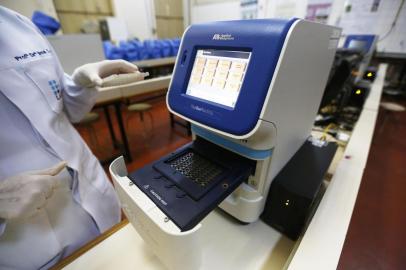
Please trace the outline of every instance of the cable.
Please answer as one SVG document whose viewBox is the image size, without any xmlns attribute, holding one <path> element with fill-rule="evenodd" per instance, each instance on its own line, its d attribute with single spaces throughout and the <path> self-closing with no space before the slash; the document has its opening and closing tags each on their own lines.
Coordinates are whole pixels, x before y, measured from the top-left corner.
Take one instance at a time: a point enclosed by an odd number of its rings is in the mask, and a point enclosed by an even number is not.
<svg viewBox="0 0 406 270">
<path fill-rule="evenodd" d="M 394 19 L 392 23 L 390 28 L 387 33 L 386 33 L 380 38 L 379 38 L 378 42 L 382 41 L 382 40 L 386 39 L 393 30 L 397 22 L 397 20 L 399 16 L 403 6 L 405 2 L 405 0 L 401 0 L 401 2 Z"/>
<path fill-rule="evenodd" d="M 326 141 L 327 134 L 330 129 L 336 125 L 334 123 L 330 123 L 324 130 L 322 136 L 321 135 L 320 140 Z"/>
</svg>

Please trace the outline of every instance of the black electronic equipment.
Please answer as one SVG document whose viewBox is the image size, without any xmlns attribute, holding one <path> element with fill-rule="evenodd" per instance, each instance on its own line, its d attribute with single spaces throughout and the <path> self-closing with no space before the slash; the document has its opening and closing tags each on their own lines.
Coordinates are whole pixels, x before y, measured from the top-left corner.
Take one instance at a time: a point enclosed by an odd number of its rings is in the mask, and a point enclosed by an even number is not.
<svg viewBox="0 0 406 270">
<path fill-rule="evenodd" d="M 346 49 L 339 49 L 336 53 L 332 68 L 330 72 L 327 84 L 324 93 L 320 106 L 319 110 L 328 105 L 334 102 L 339 107 L 337 111 L 346 104 L 345 99 L 346 93 L 342 93 L 347 91 L 346 86 L 354 83 L 355 76 L 352 72 L 357 69 L 362 59 L 362 54 L 357 51 Z"/>
<path fill-rule="evenodd" d="M 319 109 L 319 116 L 315 123 L 316 126 L 324 126 L 333 123 L 340 125 L 344 122 L 348 122 L 347 115 L 343 113 L 347 106 L 351 106 L 353 98 L 353 92 L 354 86 L 357 76 L 357 71 L 363 58 L 362 52 L 352 49 L 344 49 L 346 48 L 337 50 L 333 64 Z"/>
<path fill-rule="evenodd" d="M 378 70 L 377 67 L 374 66 L 370 66 L 366 71 L 363 76 L 363 80 L 366 80 L 372 82 L 375 80 L 377 73 Z"/>
<path fill-rule="evenodd" d="M 369 81 L 360 81 L 352 87 L 351 95 L 350 95 L 348 103 L 349 106 L 356 107 L 362 109 L 363 106 L 369 94 L 370 90 L 370 85 Z"/>
<path fill-rule="evenodd" d="M 278 174 L 271 184 L 270 191 L 264 212 L 262 213 L 261 218 L 264 222 L 278 230 L 295 241 L 303 232 L 306 225 L 311 218 L 313 213 L 319 202 L 318 197 L 323 181 L 325 175 L 335 154 L 337 148 L 337 144 L 330 142 L 321 146 L 312 143 L 309 139 L 302 146 L 282 170 Z"/>
</svg>

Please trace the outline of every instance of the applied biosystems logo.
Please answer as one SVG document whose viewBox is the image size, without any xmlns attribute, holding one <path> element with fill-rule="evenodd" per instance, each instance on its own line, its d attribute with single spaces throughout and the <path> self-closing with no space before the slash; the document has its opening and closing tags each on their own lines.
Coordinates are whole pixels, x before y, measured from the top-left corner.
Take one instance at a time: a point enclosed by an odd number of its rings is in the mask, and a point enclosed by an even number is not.
<svg viewBox="0 0 406 270">
<path fill-rule="evenodd" d="M 214 34 L 212 40 L 223 40 L 227 41 L 228 40 L 234 40 L 234 37 L 230 34 Z"/>
</svg>

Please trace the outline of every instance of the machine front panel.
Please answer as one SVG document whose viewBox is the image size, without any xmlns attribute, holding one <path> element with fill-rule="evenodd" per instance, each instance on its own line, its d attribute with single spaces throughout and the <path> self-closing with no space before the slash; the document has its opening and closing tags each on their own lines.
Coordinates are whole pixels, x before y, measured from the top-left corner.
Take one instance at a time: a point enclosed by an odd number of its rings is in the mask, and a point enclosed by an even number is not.
<svg viewBox="0 0 406 270">
<path fill-rule="evenodd" d="M 242 136 L 247 134 L 254 129 L 259 119 L 280 54 L 288 31 L 295 20 L 260 20 L 221 22 L 193 25 L 185 32 L 168 94 L 168 105 L 171 110 L 202 125 L 233 135 Z"/>
</svg>

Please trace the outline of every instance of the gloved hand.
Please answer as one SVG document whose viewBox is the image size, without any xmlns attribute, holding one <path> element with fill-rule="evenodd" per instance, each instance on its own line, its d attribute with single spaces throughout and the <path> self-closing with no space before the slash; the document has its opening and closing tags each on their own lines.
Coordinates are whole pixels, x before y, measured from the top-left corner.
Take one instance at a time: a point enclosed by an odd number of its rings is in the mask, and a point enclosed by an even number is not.
<svg viewBox="0 0 406 270">
<path fill-rule="evenodd" d="M 0 218 L 7 219 L 24 218 L 33 216 L 35 213 L 46 205 L 46 200 L 52 196 L 54 189 L 56 189 L 60 182 L 57 175 L 66 167 L 66 162 L 60 162 L 54 166 L 43 170 L 27 172 L 7 178 L 0 183 Z"/>
<path fill-rule="evenodd" d="M 75 69 L 72 76 L 73 80 L 75 84 L 82 87 L 89 88 L 101 87 L 103 83 L 103 79 L 111 75 L 115 74 L 119 74 L 138 73 L 138 67 L 126 61 L 122 60 L 104 60 L 99 62 L 86 64 Z"/>
</svg>

